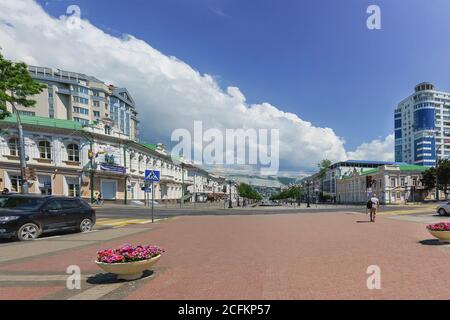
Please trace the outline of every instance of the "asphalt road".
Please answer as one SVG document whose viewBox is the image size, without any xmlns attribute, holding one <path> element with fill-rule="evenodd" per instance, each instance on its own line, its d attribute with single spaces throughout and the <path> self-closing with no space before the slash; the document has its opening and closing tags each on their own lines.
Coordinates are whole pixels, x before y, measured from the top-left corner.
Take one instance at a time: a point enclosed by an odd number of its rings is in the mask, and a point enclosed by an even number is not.
<svg viewBox="0 0 450 320">
<path fill-rule="evenodd" d="M 258 215 L 287 214 L 318 213 L 351 212 L 358 212 L 365 213 L 367 209 L 363 206 L 351 206 L 345 205 L 331 206 L 320 206 L 317 208 L 313 205 L 309 209 L 304 205 L 299 208 L 260 207 L 252 208 L 235 208 L 231 209 L 215 208 L 154 208 L 154 218 L 162 218 L 178 216 L 196 216 L 219 215 Z M 115 206 L 96 207 L 97 218 L 151 218 L 151 209 L 145 207 Z M 413 206 L 381 206 L 380 211 L 384 212 L 404 210 L 410 210 Z M 432 213 L 435 211 L 427 209 L 424 213 Z"/>
</svg>

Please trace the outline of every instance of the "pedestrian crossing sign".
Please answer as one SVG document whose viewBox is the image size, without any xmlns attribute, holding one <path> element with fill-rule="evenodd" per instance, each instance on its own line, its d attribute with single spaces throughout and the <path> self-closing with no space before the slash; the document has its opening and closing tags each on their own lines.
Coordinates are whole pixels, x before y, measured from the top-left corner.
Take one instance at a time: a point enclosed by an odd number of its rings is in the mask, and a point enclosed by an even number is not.
<svg viewBox="0 0 450 320">
<path fill-rule="evenodd" d="M 145 170 L 145 173 L 144 180 L 150 182 L 159 182 L 160 180 L 160 171 L 156 170 Z"/>
</svg>

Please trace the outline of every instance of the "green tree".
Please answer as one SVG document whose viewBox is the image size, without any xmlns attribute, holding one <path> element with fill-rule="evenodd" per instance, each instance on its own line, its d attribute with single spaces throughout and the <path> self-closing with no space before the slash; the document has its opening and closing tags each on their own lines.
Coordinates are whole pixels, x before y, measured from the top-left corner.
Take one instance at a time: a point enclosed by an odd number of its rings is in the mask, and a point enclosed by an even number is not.
<svg viewBox="0 0 450 320">
<path fill-rule="evenodd" d="M 20 105 L 24 107 L 33 107 L 37 102 L 29 97 L 40 93 L 46 86 L 33 80 L 28 71 L 28 66 L 24 63 L 15 63 L 6 59 L 0 54 L 0 119 L 3 119 L 11 114 L 10 113 L 7 108 L 8 102 L 11 106 L 13 111 L 16 115 L 19 134 L 19 151 L 21 171 L 22 181 L 22 193 L 28 193 L 28 186 L 25 175 L 26 169 L 26 158 L 24 146 L 24 138 L 20 115 L 16 107 Z"/>
<path fill-rule="evenodd" d="M 447 200 L 447 193 L 448 187 L 450 183 L 450 161 L 447 159 L 442 159 L 438 161 L 437 172 L 436 172 L 438 179 L 438 183 L 439 189 L 444 191 Z"/>
<path fill-rule="evenodd" d="M 291 187 L 280 192 L 270 197 L 270 200 L 287 200 L 285 199 L 297 200 L 301 197 L 302 193 L 302 191 L 300 187 L 296 186 L 291 186 Z"/>
<path fill-rule="evenodd" d="M 421 181 L 426 190 L 430 190 L 435 188 L 436 182 L 436 170 L 433 166 L 422 173 L 422 177 Z"/>
<path fill-rule="evenodd" d="M 323 194 L 323 183 L 327 172 L 332 163 L 331 162 L 331 161 L 327 159 L 323 159 L 322 161 L 318 163 L 319 172 L 318 172 L 317 176 L 320 181 L 321 194 L 322 192 Z"/>
<path fill-rule="evenodd" d="M 262 199 L 261 195 L 251 186 L 250 185 L 245 183 L 241 183 L 238 187 L 238 193 L 240 197 L 247 199 L 256 200 L 258 201 Z"/>
</svg>

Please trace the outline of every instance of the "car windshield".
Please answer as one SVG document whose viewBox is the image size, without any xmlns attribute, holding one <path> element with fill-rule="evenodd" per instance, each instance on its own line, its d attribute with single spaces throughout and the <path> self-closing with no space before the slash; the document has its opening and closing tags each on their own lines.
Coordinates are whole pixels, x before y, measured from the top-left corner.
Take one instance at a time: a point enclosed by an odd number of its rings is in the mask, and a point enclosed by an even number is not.
<svg viewBox="0 0 450 320">
<path fill-rule="evenodd" d="M 0 198 L 0 204 L 1 208 L 5 208 L 21 210 L 29 210 L 34 209 L 40 206 L 44 201 L 44 199 L 35 198 L 15 197 L 10 197 L 8 198 Z"/>
</svg>

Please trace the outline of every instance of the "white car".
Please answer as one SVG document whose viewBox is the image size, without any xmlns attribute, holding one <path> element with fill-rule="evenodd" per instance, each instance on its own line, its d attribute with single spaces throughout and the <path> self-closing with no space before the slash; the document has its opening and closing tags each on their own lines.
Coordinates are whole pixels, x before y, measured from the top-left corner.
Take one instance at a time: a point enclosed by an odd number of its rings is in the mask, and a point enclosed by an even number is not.
<svg viewBox="0 0 450 320">
<path fill-rule="evenodd" d="M 437 208 L 437 213 L 442 216 L 447 215 L 450 213 L 450 202 L 449 202 L 441 204 Z"/>
</svg>

